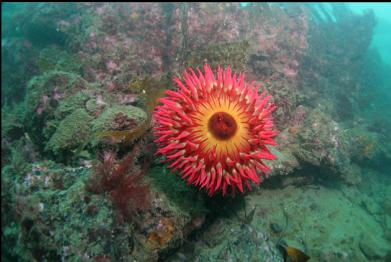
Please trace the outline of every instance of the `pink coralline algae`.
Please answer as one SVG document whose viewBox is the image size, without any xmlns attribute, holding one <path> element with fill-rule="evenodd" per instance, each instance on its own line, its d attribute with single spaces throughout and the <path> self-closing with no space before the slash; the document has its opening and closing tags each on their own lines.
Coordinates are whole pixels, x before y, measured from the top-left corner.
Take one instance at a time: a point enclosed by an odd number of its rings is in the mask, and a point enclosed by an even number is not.
<svg viewBox="0 0 391 262">
<path fill-rule="evenodd" d="M 111 73 L 118 68 L 118 65 L 113 61 L 111 60 L 106 63 L 107 70 Z"/>
<path fill-rule="evenodd" d="M 296 76 L 298 72 L 297 69 L 295 69 L 288 66 L 290 65 L 285 65 L 284 70 L 284 72 L 285 76 L 290 77 L 294 77 Z"/>
</svg>

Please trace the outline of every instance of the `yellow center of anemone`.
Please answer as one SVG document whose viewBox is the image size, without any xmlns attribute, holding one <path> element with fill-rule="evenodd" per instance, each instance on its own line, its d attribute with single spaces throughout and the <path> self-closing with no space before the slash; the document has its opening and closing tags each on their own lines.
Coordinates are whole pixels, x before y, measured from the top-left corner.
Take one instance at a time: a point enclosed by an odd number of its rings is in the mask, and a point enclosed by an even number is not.
<svg viewBox="0 0 391 262">
<path fill-rule="evenodd" d="M 195 123 L 193 130 L 197 142 L 201 143 L 203 153 L 208 153 L 216 146 L 216 153 L 218 160 L 228 156 L 233 159 L 238 157 L 239 152 L 242 152 L 248 150 L 250 146 L 248 140 L 250 136 L 249 131 L 249 126 L 248 122 L 249 118 L 245 112 L 243 107 L 238 101 L 230 100 L 230 98 L 222 94 L 220 97 L 213 97 L 199 104 L 196 112 L 194 112 L 191 116 Z"/>
</svg>

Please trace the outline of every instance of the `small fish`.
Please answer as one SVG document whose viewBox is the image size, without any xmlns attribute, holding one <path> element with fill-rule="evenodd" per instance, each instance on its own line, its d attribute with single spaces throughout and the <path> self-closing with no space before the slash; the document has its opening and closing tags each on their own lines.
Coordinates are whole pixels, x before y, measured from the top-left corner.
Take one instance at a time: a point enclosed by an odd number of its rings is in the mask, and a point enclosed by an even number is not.
<svg viewBox="0 0 391 262">
<path fill-rule="evenodd" d="M 280 244 L 278 246 L 279 248 L 282 252 L 284 257 L 284 261 L 287 262 L 305 262 L 309 260 L 311 258 L 302 251 L 298 249 Z"/>
</svg>

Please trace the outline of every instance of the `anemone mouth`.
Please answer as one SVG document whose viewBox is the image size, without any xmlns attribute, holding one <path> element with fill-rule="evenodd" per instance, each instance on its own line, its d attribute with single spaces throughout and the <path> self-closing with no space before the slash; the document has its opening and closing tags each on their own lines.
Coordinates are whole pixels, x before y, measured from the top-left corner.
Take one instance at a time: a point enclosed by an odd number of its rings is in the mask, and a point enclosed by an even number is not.
<svg viewBox="0 0 391 262">
<path fill-rule="evenodd" d="M 221 140 L 228 140 L 235 135 L 238 128 L 237 125 L 235 118 L 231 115 L 225 112 L 218 112 L 213 114 L 210 118 L 208 122 L 208 129 L 209 131 L 216 139 Z"/>
</svg>

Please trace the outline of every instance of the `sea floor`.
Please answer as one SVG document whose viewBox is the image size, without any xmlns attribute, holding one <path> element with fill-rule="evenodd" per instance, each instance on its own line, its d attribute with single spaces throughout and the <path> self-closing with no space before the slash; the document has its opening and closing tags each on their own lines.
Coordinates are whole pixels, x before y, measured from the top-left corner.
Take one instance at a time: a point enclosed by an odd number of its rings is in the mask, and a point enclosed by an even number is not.
<svg viewBox="0 0 391 262">
<path fill-rule="evenodd" d="M 246 207 L 233 216 L 222 218 L 218 218 L 202 232 L 195 236 L 193 241 L 188 242 L 185 246 L 169 259 L 169 261 L 182 261 L 186 258 L 191 257 L 198 261 L 283 261 L 280 253 L 276 251 L 276 244 L 281 243 L 301 250 L 311 257 L 310 261 L 389 261 L 390 257 L 391 225 L 391 205 L 387 203 L 385 199 L 391 199 L 391 177 L 387 174 L 381 174 L 371 170 L 364 170 L 360 186 L 348 186 L 344 184 L 295 186 L 290 184 L 284 188 L 272 188 L 273 181 L 268 181 L 257 193 L 248 195 L 245 199 Z"/>
</svg>

